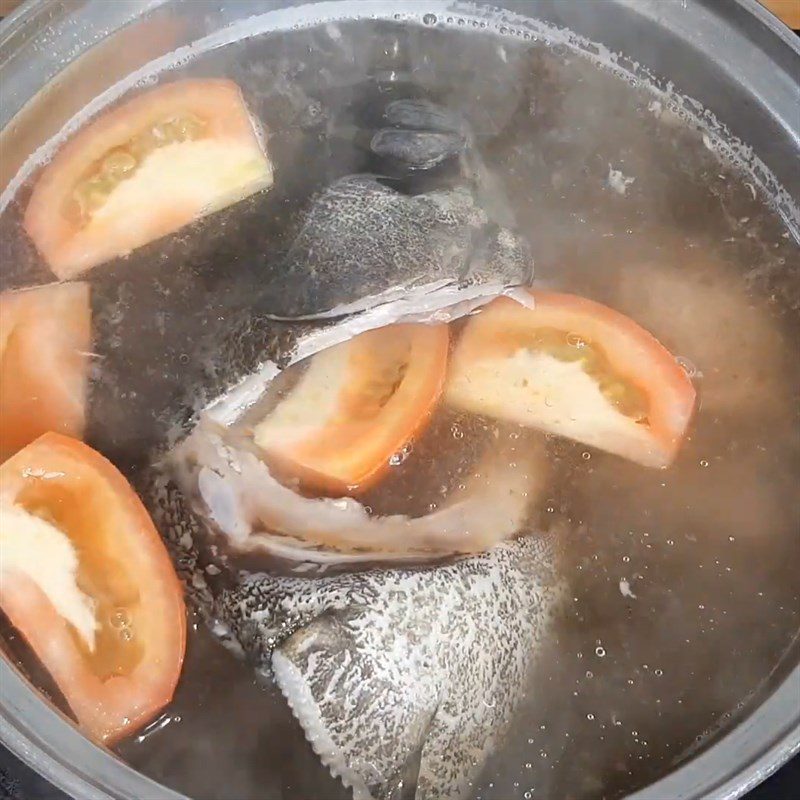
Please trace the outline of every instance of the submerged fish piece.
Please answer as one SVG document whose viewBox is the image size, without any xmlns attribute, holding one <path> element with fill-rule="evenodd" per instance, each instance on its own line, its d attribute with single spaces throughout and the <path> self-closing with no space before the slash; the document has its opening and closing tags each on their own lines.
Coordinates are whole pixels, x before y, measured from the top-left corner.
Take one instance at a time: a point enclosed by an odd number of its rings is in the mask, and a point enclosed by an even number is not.
<svg viewBox="0 0 800 800">
<path fill-rule="evenodd" d="M 796 348 L 786 348 L 768 312 L 754 301 L 747 286 L 731 280 L 724 264 L 706 247 L 691 248 L 668 240 L 663 250 L 669 254 L 670 263 L 642 263 L 638 260 L 622 268 L 616 278 L 613 297 L 622 312 L 634 315 L 658 337 L 670 342 L 691 374 L 701 380 L 703 409 L 714 414 L 755 414 L 771 418 L 790 406 L 780 382 L 787 369 L 785 360 L 796 357 Z M 659 302 L 664 297 L 670 298 L 670 303 Z"/>
<path fill-rule="evenodd" d="M 218 637 L 240 657 L 246 657 L 266 680 L 275 679 L 320 760 L 361 800 L 408 797 L 423 800 L 463 799 L 489 756 L 498 747 L 518 705 L 531 685 L 538 657 L 565 590 L 557 571 L 558 533 L 535 534 L 503 542 L 487 552 L 429 565 L 303 577 L 236 570 L 230 565 L 212 566 L 203 548 L 201 526 L 175 485 L 160 476 L 147 492 L 156 520 L 172 547 L 188 593 Z"/>
<path fill-rule="evenodd" d="M 531 507 L 542 490 L 546 473 L 542 447 L 525 439 L 524 448 L 505 442 L 487 452 L 462 490 L 454 493 L 440 509 L 415 519 L 401 515 L 374 517 L 354 498 L 307 498 L 277 481 L 264 461 L 244 447 L 225 442 L 215 429 L 202 425 L 171 454 L 178 482 L 202 525 L 210 535 L 221 534 L 226 545 L 235 552 L 265 552 L 296 561 L 345 563 L 362 560 L 425 560 L 451 554 L 477 552 L 518 534 L 523 528 Z"/>
<path fill-rule="evenodd" d="M 394 190 L 372 175 L 352 175 L 335 181 L 315 198 L 280 270 L 280 291 L 273 291 L 264 303 L 264 310 L 274 317 L 289 319 L 342 316 L 401 299 L 410 305 L 430 295 L 449 294 L 451 299 L 441 299 L 439 306 L 451 304 L 453 291 L 459 289 L 459 299 L 491 296 L 513 286 L 527 285 L 532 277 L 532 260 L 526 244 L 510 231 L 492 223 L 469 189 L 462 187 L 409 196 Z"/>
<path fill-rule="evenodd" d="M 234 641 L 265 674 L 271 671 L 316 753 L 334 776 L 353 789 L 354 800 L 412 797 L 418 800 L 455 800 L 466 796 L 470 784 L 498 744 L 524 692 L 562 591 L 556 575 L 554 536 L 531 536 L 501 544 L 488 552 L 443 565 L 419 569 L 377 570 L 312 579 L 241 573 L 237 584 L 219 593 L 212 610 Z"/>
<path fill-rule="evenodd" d="M 372 137 L 370 148 L 379 157 L 388 158 L 412 170 L 428 170 L 450 159 L 463 154 L 469 142 L 466 125 L 455 113 L 427 100 L 398 100 L 389 104 L 383 116 L 390 127 L 379 129 Z"/>
</svg>

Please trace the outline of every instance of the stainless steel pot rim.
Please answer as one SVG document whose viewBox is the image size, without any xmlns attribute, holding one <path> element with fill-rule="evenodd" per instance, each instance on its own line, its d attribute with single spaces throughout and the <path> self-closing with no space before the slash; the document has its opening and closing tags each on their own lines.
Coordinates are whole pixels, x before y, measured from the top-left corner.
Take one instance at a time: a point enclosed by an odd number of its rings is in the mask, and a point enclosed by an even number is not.
<svg viewBox="0 0 800 800">
<path fill-rule="evenodd" d="M 188 800 L 185 796 L 164 787 L 134 770 L 109 751 L 94 744 L 82 736 L 62 714 L 46 703 L 9 662 L 3 657 L 0 661 L 0 742 L 34 770 L 70 796 L 84 800 Z M 799 663 L 767 699 L 720 740 L 663 778 L 630 796 L 630 800 L 698 800 L 705 797 L 714 800 L 733 800 L 743 795 L 800 752 L 800 667 Z M 800 57 L 800 39 L 755 0 L 731 0 L 731 4 L 774 37 L 775 46 L 790 51 L 793 57 Z M 48 8 L 49 0 L 28 0 L 0 23 L 0 44 L 20 33 Z M 124 9 L 118 17 L 127 21 L 162 4 L 165 0 L 114 0 Z M 621 5 L 632 6 L 635 0 L 615 0 Z M 799 129 L 792 133 L 800 141 Z"/>
<path fill-rule="evenodd" d="M 137 772 L 106 750 L 95 745 L 76 731 L 68 720 L 41 699 L 14 667 L 4 659 L 0 661 L 0 686 L 8 698 L 20 696 L 22 702 L 0 706 L 0 742 L 34 770 L 70 796 L 84 800 L 189 800 L 183 795 L 168 789 Z M 800 669 L 798 665 L 775 692 L 750 716 L 705 752 L 655 783 L 631 795 L 629 800 L 700 800 L 735 800 L 760 783 L 800 751 Z M 53 739 L 68 743 L 57 750 L 41 734 L 46 731 Z M 764 741 L 763 731 L 774 731 L 768 742 Z M 64 763 L 71 765 L 71 770 L 64 770 Z"/>
</svg>

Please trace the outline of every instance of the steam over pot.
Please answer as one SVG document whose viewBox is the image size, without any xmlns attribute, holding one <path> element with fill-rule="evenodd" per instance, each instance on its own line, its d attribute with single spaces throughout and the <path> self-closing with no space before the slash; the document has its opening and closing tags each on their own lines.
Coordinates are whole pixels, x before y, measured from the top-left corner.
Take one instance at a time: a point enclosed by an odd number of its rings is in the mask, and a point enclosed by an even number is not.
<svg viewBox="0 0 800 800">
<path fill-rule="evenodd" d="M 399 0 L 362 0 L 302 5 L 291 0 L 82 0 L 30 0 L 0 24 L 0 82 L 2 86 L 0 184 L 3 207 L 16 186 L 12 180 L 25 161 L 79 110 L 118 80 L 158 57 L 252 15 L 274 12 L 263 24 L 284 29 L 308 19 L 382 16 L 411 12 L 411 5 Z M 800 42 L 753 0 L 570 0 L 494 0 L 509 12 L 561 26 L 628 57 L 630 70 L 647 69 L 693 97 L 728 126 L 733 136 L 749 144 L 795 203 L 800 202 L 800 86 Z M 47 705 L 8 661 L 0 661 L 0 741 L 39 773 L 75 798 L 180 798 L 84 739 L 60 714 Z M 800 750 L 800 650 L 796 646 L 763 689 L 760 706 L 732 731 L 659 782 L 637 793 L 635 798 L 734 798 L 744 793 Z M 418 14 L 453 14 L 455 4 L 432 0 Z M 486 4 L 479 2 L 464 8 L 473 17 Z M 788 278 L 799 298 L 800 274 Z M 40 94 L 45 102 L 29 103 Z"/>
</svg>

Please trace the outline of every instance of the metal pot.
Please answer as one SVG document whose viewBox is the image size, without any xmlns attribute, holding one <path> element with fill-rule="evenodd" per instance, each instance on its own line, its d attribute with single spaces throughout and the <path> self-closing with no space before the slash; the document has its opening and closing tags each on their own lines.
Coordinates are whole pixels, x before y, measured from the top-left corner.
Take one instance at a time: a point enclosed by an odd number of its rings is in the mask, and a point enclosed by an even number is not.
<svg viewBox="0 0 800 800">
<path fill-rule="evenodd" d="M 776 179 L 796 205 L 800 199 L 800 86 L 800 42 L 754 0 L 599 0 L 495 0 L 510 12 L 562 26 L 633 60 L 629 68 L 663 76 L 715 114 L 736 138 L 750 145 L 764 164 L 764 183 Z M 310 17 L 387 16 L 410 8 L 400 0 L 367 0 L 301 5 L 294 0 L 31 0 L 0 24 L 0 83 L 2 87 L 0 185 L 0 207 L 14 191 L 13 177 L 25 160 L 79 110 L 117 81 L 152 60 L 244 18 L 273 11 L 264 23 L 282 29 Z M 90 800 L 154 797 L 179 799 L 179 795 L 153 782 L 81 736 L 61 714 L 44 701 L 8 661 L 0 659 L 0 741 L 43 776 L 75 798 Z M 670 798 L 732 798 L 741 796 L 800 750 L 800 650 L 795 646 L 764 687 L 759 706 L 733 730 L 671 774 L 634 795 L 639 800 Z M 425 4 L 425 13 L 453 13 L 454 4 L 433 0 Z"/>
</svg>

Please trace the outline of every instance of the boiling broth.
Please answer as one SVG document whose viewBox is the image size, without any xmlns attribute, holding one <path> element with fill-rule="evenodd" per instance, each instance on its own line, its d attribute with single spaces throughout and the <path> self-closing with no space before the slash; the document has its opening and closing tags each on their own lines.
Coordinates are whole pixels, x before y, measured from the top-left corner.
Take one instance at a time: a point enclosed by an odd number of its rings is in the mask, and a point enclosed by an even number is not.
<svg viewBox="0 0 800 800">
<path fill-rule="evenodd" d="M 796 400 L 800 382 L 797 337 L 800 280 L 785 267 L 798 264 L 798 243 L 747 173 L 720 160 L 710 139 L 644 86 L 602 69 L 564 45 L 482 30 L 485 22 L 427 17 L 422 25 L 388 21 L 346 22 L 254 37 L 211 50 L 157 77 L 224 76 L 238 81 L 252 110 L 267 130 L 276 176 L 275 188 L 91 273 L 96 338 L 88 440 L 135 479 L 154 449 L 181 432 L 182 387 L 203 370 L 214 373 L 214 352 L 196 352 L 197 331 L 210 325 L 223 329 L 228 315 L 273 275 L 308 196 L 338 176 L 380 168 L 358 133 L 374 128 L 390 99 L 422 96 L 463 112 L 493 178 L 484 198 L 490 213 L 509 213 L 534 252 L 537 284 L 592 297 L 633 317 L 678 355 L 695 382 L 701 402 L 689 439 L 670 470 L 650 470 L 565 440 L 548 437 L 549 489 L 536 511 L 535 528 L 564 530 L 560 570 L 569 586 L 568 597 L 510 733 L 474 785 L 474 798 L 617 798 L 661 776 L 748 712 L 796 639 L 800 614 L 798 586 L 800 444 Z M 195 620 L 179 692 L 159 720 L 117 747 L 124 760 L 152 777 L 195 798 L 348 797 L 348 793 L 321 766 L 275 686 L 261 681 Z M 475 451 L 487 437 L 530 435 L 525 430 L 439 409 L 427 431 L 366 500 L 375 510 L 407 512 L 432 508 L 470 469 Z M 18 225 L 30 188 L 24 184 L 0 220 L 4 289 L 51 279 Z M 211 397 L 197 396 L 192 405 L 201 409 Z"/>
</svg>

